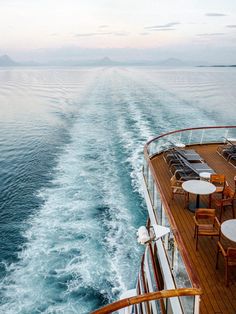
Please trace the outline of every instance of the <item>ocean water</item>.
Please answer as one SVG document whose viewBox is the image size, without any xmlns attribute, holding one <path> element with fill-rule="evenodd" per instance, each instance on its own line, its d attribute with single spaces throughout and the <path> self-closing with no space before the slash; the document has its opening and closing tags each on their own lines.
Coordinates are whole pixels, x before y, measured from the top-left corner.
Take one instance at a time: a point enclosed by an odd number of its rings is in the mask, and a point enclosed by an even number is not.
<svg viewBox="0 0 236 314">
<path fill-rule="evenodd" d="M 146 221 L 146 210 L 143 198 L 140 177 L 143 158 L 143 146 L 148 139 L 163 132 L 181 128 L 208 125 L 227 125 L 236 123 L 236 68 L 198 68 L 170 69 L 123 67 L 102 67 L 98 68 L 24 68 L 0 69 L 0 294 L 0 313 L 22 314 L 51 313 L 75 313 L 84 314 L 118 298 L 120 293 L 135 286 L 142 248 L 136 243 L 136 229 Z"/>
</svg>

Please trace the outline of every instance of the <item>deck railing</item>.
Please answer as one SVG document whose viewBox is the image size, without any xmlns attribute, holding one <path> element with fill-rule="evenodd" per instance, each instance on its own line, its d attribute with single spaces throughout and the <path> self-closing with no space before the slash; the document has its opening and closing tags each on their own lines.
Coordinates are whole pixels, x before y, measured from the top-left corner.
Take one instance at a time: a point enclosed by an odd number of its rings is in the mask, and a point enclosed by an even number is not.
<svg viewBox="0 0 236 314">
<path fill-rule="evenodd" d="M 144 148 L 145 157 L 151 157 L 152 155 L 160 153 L 168 148 L 180 143 L 186 145 L 202 144 L 213 143 L 221 143 L 226 141 L 226 139 L 232 139 L 236 140 L 236 126 L 211 126 L 209 127 L 205 127 L 191 128 L 174 131 L 169 132 L 156 137 L 147 142 Z"/>
<path fill-rule="evenodd" d="M 166 290 L 154 292 L 147 293 L 142 295 L 134 296 L 136 297 L 127 298 L 120 300 L 108 305 L 93 312 L 90 314 L 103 314 L 114 313 L 114 312 L 128 307 L 132 307 L 131 312 L 128 313 L 137 313 L 136 310 L 136 305 L 144 304 L 148 302 L 152 302 L 158 300 L 171 299 L 169 298 L 185 296 L 187 297 L 190 296 L 194 296 L 201 293 L 201 291 L 194 291 L 191 289 L 175 289 L 173 290 Z M 153 313 L 151 312 L 144 312 L 146 313 Z"/>
<path fill-rule="evenodd" d="M 186 129 L 171 132 L 159 136 L 151 140 L 145 145 L 144 152 L 145 158 L 143 172 L 144 184 L 147 190 L 146 200 L 148 205 L 149 215 L 152 224 L 159 224 L 170 228 L 170 233 L 162 238 L 162 245 L 165 251 L 171 273 L 173 277 L 173 282 L 176 288 L 187 288 L 200 290 L 199 282 L 195 272 L 191 264 L 186 250 L 181 237 L 176 226 L 170 207 L 164 196 L 163 190 L 151 163 L 151 158 L 174 146 L 185 146 L 197 144 L 224 143 L 228 138 L 236 142 L 236 126 L 223 126 L 219 127 L 209 127 Z M 196 311 L 195 301 L 192 302 L 190 298 L 183 297 L 179 300 L 184 314 L 185 313 L 195 313 Z M 160 247 L 157 255 L 160 254 Z"/>
<path fill-rule="evenodd" d="M 144 262 L 141 267 L 141 274 L 143 268 L 146 275 L 147 288 L 147 292 L 159 290 L 186 288 L 191 289 L 194 291 L 200 291 L 200 285 L 198 279 L 193 271 L 181 237 L 176 226 L 172 214 L 168 215 L 168 204 L 165 199 L 161 197 L 162 193 L 162 188 L 156 178 L 155 172 L 153 177 L 151 172 L 147 180 L 144 175 L 144 183 L 146 186 L 146 198 L 150 221 L 150 225 L 158 224 L 170 228 L 170 233 L 159 239 L 153 243 L 152 247 L 146 247 L 144 255 Z M 199 309 L 199 295 L 192 297 L 184 297 L 167 300 L 164 305 L 166 311 L 160 311 L 160 303 L 157 312 L 153 311 L 155 313 L 174 313 L 197 314 Z M 155 286 L 154 280 L 151 280 L 149 273 L 160 274 L 163 281 L 161 286 Z M 152 248 L 155 263 L 159 269 L 159 273 L 150 262 L 152 258 L 150 253 L 148 254 Z M 153 310 L 154 307 L 152 303 L 150 306 Z"/>
</svg>

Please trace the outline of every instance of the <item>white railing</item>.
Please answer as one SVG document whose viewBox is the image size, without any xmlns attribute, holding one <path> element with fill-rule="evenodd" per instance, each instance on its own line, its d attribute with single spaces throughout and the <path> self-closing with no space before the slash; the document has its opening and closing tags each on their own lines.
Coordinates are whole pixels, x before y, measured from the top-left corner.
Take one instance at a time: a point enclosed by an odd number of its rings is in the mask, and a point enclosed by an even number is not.
<svg viewBox="0 0 236 314">
<path fill-rule="evenodd" d="M 222 126 L 218 127 L 206 127 L 187 129 L 180 130 L 167 133 L 154 138 L 147 143 L 145 147 L 149 157 L 162 152 L 177 144 L 192 145 L 196 144 L 219 143 L 224 143 L 227 139 L 232 140 L 232 139 L 236 141 L 236 126 Z"/>
</svg>

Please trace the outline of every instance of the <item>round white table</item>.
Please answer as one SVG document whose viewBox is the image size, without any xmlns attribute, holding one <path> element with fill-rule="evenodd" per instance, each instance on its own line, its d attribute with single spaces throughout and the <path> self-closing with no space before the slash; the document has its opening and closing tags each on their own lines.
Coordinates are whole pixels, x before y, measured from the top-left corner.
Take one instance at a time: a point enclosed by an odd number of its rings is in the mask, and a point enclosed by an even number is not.
<svg viewBox="0 0 236 314">
<path fill-rule="evenodd" d="M 234 242 L 236 242 L 236 219 L 225 220 L 221 225 L 221 231 L 224 236 L 230 240 Z"/>
<path fill-rule="evenodd" d="M 200 195 L 208 195 L 214 193 L 216 190 L 216 186 L 209 182 L 198 180 L 189 180 L 184 182 L 183 181 L 182 187 L 186 192 L 197 195 L 196 200 L 196 207 L 194 208 L 190 208 L 190 210 L 194 212 L 197 208 L 199 208 L 200 199 Z"/>
</svg>

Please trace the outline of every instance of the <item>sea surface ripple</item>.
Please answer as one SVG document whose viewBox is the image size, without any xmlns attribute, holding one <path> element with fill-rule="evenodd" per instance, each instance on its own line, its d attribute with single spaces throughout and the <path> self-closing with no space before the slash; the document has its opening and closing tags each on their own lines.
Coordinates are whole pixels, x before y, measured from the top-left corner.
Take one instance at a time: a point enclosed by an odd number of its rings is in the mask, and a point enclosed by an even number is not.
<svg viewBox="0 0 236 314">
<path fill-rule="evenodd" d="M 0 70 L 0 257 L 0 313 L 20 314 L 53 313 L 86 313 L 118 298 L 120 293 L 135 286 L 142 248 L 136 243 L 136 229 L 146 221 L 146 212 L 140 180 L 143 157 L 143 145 L 151 137 L 170 130 L 203 125 L 235 124 L 236 69 L 176 69 L 103 67 L 97 68 L 17 68 Z"/>
</svg>

